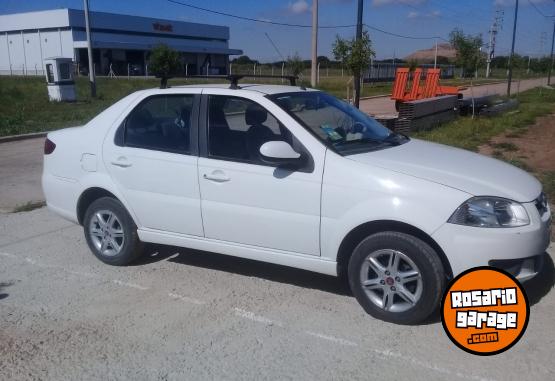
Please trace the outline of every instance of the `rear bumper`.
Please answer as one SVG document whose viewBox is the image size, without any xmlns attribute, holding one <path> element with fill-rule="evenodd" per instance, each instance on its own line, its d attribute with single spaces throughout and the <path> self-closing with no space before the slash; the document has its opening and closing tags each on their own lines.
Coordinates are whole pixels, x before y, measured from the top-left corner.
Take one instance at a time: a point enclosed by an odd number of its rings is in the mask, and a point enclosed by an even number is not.
<svg viewBox="0 0 555 381">
<path fill-rule="evenodd" d="M 76 203 L 80 193 L 80 186 L 77 180 L 65 178 L 43 172 L 42 179 L 42 186 L 48 209 L 54 212 L 64 218 L 78 224 Z"/>
<path fill-rule="evenodd" d="M 543 263 L 542 258 L 550 242 L 551 219 L 549 210 L 541 216 L 533 202 L 524 204 L 531 221 L 529 225 L 517 228 L 485 228 L 471 227 L 446 223 L 437 230 L 432 236 L 443 250 L 449 261 L 454 276 L 473 267 L 484 266 L 490 266 L 502 268 L 513 274 L 519 280 L 524 281 L 532 278 L 539 272 Z"/>
</svg>

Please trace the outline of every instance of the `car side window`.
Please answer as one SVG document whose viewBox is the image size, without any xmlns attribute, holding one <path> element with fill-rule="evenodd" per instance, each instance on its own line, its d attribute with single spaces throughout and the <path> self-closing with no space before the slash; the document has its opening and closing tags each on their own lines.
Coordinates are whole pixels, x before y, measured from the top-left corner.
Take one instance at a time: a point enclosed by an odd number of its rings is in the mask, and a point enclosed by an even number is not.
<svg viewBox="0 0 555 381">
<path fill-rule="evenodd" d="M 291 144 L 292 136 L 288 130 L 271 114 L 263 107 L 253 101 L 243 98 L 231 96 L 210 95 L 208 105 L 208 153 L 210 157 L 227 160 L 246 162 L 256 164 L 263 164 L 259 151 L 261 145 L 269 141 L 286 141 Z"/>
<path fill-rule="evenodd" d="M 194 94 L 171 94 L 150 97 L 144 100 L 130 113 L 125 122 L 124 146 L 179 153 L 190 153 L 190 136 L 192 120 L 194 98 Z"/>
</svg>

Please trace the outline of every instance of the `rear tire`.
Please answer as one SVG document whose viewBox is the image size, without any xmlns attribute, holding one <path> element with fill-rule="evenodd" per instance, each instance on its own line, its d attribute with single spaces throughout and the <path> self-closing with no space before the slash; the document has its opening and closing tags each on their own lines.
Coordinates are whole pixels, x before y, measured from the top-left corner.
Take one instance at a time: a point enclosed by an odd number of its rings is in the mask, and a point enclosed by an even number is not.
<svg viewBox="0 0 555 381">
<path fill-rule="evenodd" d="M 111 265 L 120 266 L 126 265 L 131 263 L 140 257 L 142 253 L 142 243 L 139 239 L 137 232 L 137 228 L 133 220 L 121 202 L 111 197 L 102 197 L 91 203 L 86 212 L 84 218 L 84 232 L 87 243 L 94 255 L 103 262 Z"/>
<path fill-rule="evenodd" d="M 354 250 L 349 262 L 348 271 L 349 284 L 354 295 L 365 311 L 372 316 L 385 321 L 400 324 L 416 324 L 420 323 L 430 316 L 438 307 L 444 290 L 446 278 L 442 263 L 435 251 L 425 242 L 413 236 L 403 233 L 390 231 L 373 234 L 364 239 Z"/>
</svg>

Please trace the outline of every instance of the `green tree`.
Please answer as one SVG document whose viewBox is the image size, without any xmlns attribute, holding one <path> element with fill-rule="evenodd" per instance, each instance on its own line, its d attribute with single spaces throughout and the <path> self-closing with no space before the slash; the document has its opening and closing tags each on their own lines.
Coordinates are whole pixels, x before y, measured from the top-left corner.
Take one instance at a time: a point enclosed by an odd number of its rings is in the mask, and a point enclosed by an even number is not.
<svg viewBox="0 0 555 381">
<path fill-rule="evenodd" d="M 456 51 L 456 56 L 455 63 L 463 68 L 463 76 L 464 76 L 475 71 L 480 63 L 483 59 L 483 55 L 480 49 L 483 44 L 483 40 L 481 35 L 465 35 L 461 29 L 455 28 L 450 34 L 450 43 Z"/>
<path fill-rule="evenodd" d="M 297 51 L 293 56 L 289 56 L 287 60 L 287 65 L 292 76 L 299 76 L 302 72 L 304 68 L 304 64 L 303 61 Z"/>
<path fill-rule="evenodd" d="M 251 65 L 255 63 L 260 63 L 256 60 L 253 60 L 248 56 L 246 54 L 232 60 L 232 63 L 237 64 L 242 64 L 246 65 L 250 64 Z"/>
<path fill-rule="evenodd" d="M 180 72 L 182 64 L 178 52 L 163 44 L 160 44 L 152 49 L 149 60 L 149 70 L 158 78 L 160 78 L 160 88 L 166 88 L 168 80 L 176 75 Z"/>
<path fill-rule="evenodd" d="M 368 31 L 363 31 L 361 40 L 357 40 L 356 38 L 348 39 L 344 39 L 337 35 L 334 43 L 333 44 L 333 52 L 335 59 L 341 62 L 343 66 L 354 76 L 360 76 L 363 71 L 368 68 L 371 62 L 371 58 L 375 56 L 375 55 Z M 360 94 L 355 94 L 355 105 L 358 105 L 358 99 L 360 98 Z"/>
<path fill-rule="evenodd" d="M 409 59 L 408 62 L 409 71 L 413 72 L 418 66 L 418 61 L 415 59 Z"/>
</svg>

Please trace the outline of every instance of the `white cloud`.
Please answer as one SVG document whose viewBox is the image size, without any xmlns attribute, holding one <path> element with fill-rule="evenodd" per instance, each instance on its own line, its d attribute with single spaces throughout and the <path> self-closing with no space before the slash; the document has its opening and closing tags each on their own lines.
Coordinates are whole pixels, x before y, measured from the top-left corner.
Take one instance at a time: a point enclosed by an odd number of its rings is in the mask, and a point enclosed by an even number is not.
<svg viewBox="0 0 555 381">
<path fill-rule="evenodd" d="M 287 8 L 290 13 L 297 14 L 302 14 L 307 13 L 311 10 L 310 9 L 309 5 L 306 0 L 296 0 L 294 1 L 289 3 Z"/>
<path fill-rule="evenodd" d="M 422 18 L 435 18 L 440 16 L 441 14 L 441 12 L 436 10 L 429 13 L 423 13 L 415 11 L 412 11 L 407 14 L 407 18 L 411 19 Z"/>
<path fill-rule="evenodd" d="M 372 0 L 372 5 L 375 6 L 379 6 L 393 4 L 404 4 L 415 5 L 420 4 L 426 1 L 427 0 Z"/>
</svg>

